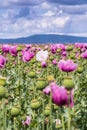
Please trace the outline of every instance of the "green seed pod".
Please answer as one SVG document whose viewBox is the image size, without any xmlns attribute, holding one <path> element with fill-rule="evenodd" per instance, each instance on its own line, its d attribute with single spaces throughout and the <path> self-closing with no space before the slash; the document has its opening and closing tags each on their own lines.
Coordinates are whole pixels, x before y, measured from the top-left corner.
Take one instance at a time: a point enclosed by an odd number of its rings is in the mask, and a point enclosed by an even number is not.
<svg viewBox="0 0 87 130">
<path fill-rule="evenodd" d="M 55 125 L 56 130 L 57 129 L 60 129 L 62 127 L 59 125 Z"/>
<path fill-rule="evenodd" d="M 83 67 L 78 67 L 77 70 L 78 73 L 82 73 L 83 71 Z"/>
<path fill-rule="evenodd" d="M 41 104 L 40 100 L 39 102 L 38 99 L 33 99 L 35 100 L 32 100 L 30 105 L 32 109 L 36 109 L 40 108 Z"/>
<path fill-rule="evenodd" d="M 20 114 L 20 108 L 17 106 L 13 106 L 15 107 L 12 107 L 11 111 L 11 115 L 14 116 L 16 116 Z"/>
<path fill-rule="evenodd" d="M 58 110 L 58 105 L 54 104 L 54 110 Z"/>
<path fill-rule="evenodd" d="M 66 51 L 72 51 L 73 50 L 73 46 L 68 46 L 66 49 Z"/>
<path fill-rule="evenodd" d="M 25 121 L 26 120 L 26 116 L 22 116 L 21 119 Z"/>
<path fill-rule="evenodd" d="M 41 64 L 39 63 L 37 64 L 38 68 L 41 68 Z"/>
<path fill-rule="evenodd" d="M 51 109 L 49 105 L 48 104 L 45 108 L 44 113 L 45 116 L 49 116 L 51 112 Z"/>
<path fill-rule="evenodd" d="M 54 58 L 52 55 L 50 58 L 51 62 Z"/>
<path fill-rule="evenodd" d="M 48 83 L 49 82 L 55 81 L 54 76 L 55 75 L 51 75 L 47 76 Z"/>
<path fill-rule="evenodd" d="M 18 96 L 19 96 L 20 92 L 16 90 L 15 95 Z"/>
<path fill-rule="evenodd" d="M 75 59 L 75 54 L 71 53 L 73 54 L 70 54 L 70 59 Z"/>
<path fill-rule="evenodd" d="M 31 78 L 34 78 L 36 75 L 37 74 L 33 71 L 32 71 L 27 75 Z"/>
<path fill-rule="evenodd" d="M 5 88 L 2 86 L 0 86 L 0 98 L 6 97 L 5 96 Z"/>
<path fill-rule="evenodd" d="M 66 77 L 63 82 L 63 87 L 64 85 L 66 89 L 71 90 L 73 87 L 74 89 L 74 83 L 72 79 L 73 78 L 67 77 Z"/>
<path fill-rule="evenodd" d="M 21 45 L 20 47 L 19 45 L 17 48 L 17 51 L 21 51 L 22 49 Z"/>
<path fill-rule="evenodd" d="M 45 80 L 41 79 L 39 79 L 36 84 L 36 88 L 39 90 L 40 90 L 44 89 L 47 85 L 47 82 Z"/>
<path fill-rule="evenodd" d="M 6 77 L 0 77 L 0 85 L 3 86 L 5 85 L 6 81 Z"/>
<path fill-rule="evenodd" d="M 59 54 L 61 52 L 61 48 L 58 48 L 57 51 Z"/>
<path fill-rule="evenodd" d="M 30 63 L 34 64 L 36 61 L 36 59 L 32 59 L 31 58 Z"/>
</svg>

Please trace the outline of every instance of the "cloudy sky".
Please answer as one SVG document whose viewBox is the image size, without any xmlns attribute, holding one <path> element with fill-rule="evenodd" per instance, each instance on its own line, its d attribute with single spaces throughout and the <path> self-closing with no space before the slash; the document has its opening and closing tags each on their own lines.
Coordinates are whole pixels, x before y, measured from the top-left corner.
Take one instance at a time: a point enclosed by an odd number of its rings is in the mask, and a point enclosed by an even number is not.
<svg viewBox="0 0 87 130">
<path fill-rule="evenodd" d="M 76 36 L 86 36 L 87 38 L 87 0 L 0 0 L 0 38 L 9 38 L 24 37 L 36 34 L 49 34 L 47 33 L 56 34 L 74 35 Z"/>
</svg>

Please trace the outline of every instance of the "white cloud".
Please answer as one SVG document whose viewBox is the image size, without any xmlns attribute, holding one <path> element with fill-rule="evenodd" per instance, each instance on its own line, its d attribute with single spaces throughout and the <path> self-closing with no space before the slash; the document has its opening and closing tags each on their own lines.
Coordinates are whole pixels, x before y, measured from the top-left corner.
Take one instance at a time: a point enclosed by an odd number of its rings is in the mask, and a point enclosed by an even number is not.
<svg viewBox="0 0 87 130">
<path fill-rule="evenodd" d="M 53 12 L 50 10 L 47 11 L 47 12 L 42 15 L 45 16 L 49 17 L 55 15 L 55 12 Z"/>
<path fill-rule="evenodd" d="M 52 6 L 48 3 L 47 2 L 43 2 L 41 5 L 42 8 L 45 9 L 50 9 Z"/>
<path fill-rule="evenodd" d="M 69 19 L 69 16 L 64 17 L 66 16 L 62 17 L 55 18 L 53 21 L 53 23 L 56 27 L 63 28 L 64 27 L 67 21 L 69 21 L 70 17 Z"/>
<path fill-rule="evenodd" d="M 11 38 L 27 36 L 35 34 L 43 33 L 47 34 L 49 33 L 60 34 L 84 36 L 87 36 L 87 5 L 77 5 L 73 6 L 63 5 L 54 4 L 50 3 L 45 0 L 42 0 L 42 2 L 39 2 L 41 0 L 22 0 L 22 2 L 19 0 L 3 0 L 3 2 L 0 1 L 0 6 L 2 9 L 0 8 L 0 38 Z M 23 17 L 20 17 L 19 14 L 20 10 L 22 10 L 22 14 L 24 8 L 26 11 L 26 6 L 29 10 L 29 15 L 28 12 L 26 17 L 24 14 L 23 15 Z M 26 5 L 26 2 L 31 3 L 31 7 L 30 5 Z M 38 3 L 33 6 L 32 4 L 35 2 L 37 2 Z M 25 3 L 25 8 L 23 7 L 23 3 Z M 14 6 L 13 7 L 12 3 L 15 2 Z M 11 8 L 3 8 L 9 6 Z M 17 3 L 17 7 L 16 5 Z"/>
</svg>

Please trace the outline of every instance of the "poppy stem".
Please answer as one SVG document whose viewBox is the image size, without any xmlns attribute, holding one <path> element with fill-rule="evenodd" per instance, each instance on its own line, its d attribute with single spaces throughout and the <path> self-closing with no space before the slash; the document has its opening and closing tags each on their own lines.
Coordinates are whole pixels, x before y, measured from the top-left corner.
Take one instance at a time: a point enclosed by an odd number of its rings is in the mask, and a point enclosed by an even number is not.
<svg viewBox="0 0 87 130">
<path fill-rule="evenodd" d="M 62 122 L 63 130 L 65 130 L 64 119 L 63 115 L 62 117 Z"/>
<path fill-rule="evenodd" d="M 50 92 L 50 109 L 51 107 L 50 116 L 50 130 L 52 130 L 52 92 Z"/>
<path fill-rule="evenodd" d="M 70 113 L 70 92 L 68 95 L 68 101 L 69 99 L 68 104 L 68 130 L 71 130 L 70 125 L 71 120 Z"/>
<path fill-rule="evenodd" d="M 44 104 L 45 106 L 44 101 L 44 96 L 42 100 L 43 110 L 43 114 L 44 112 Z M 44 130 L 44 113 L 43 115 L 43 119 L 42 130 Z"/>
<path fill-rule="evenodd" d="M 3 124 L 3 129 L 5 130 L 6 128 L 6 117 L 7 111 L 7 107 L 6 105 L 3 109 L 4 111 Z"/>
<path fill-rule="evenodd" d="M 70 130 L 70 124 L 71 120 L 70 115 L 70 106 L 68 109 L 68 130 Z"/>
</svg>

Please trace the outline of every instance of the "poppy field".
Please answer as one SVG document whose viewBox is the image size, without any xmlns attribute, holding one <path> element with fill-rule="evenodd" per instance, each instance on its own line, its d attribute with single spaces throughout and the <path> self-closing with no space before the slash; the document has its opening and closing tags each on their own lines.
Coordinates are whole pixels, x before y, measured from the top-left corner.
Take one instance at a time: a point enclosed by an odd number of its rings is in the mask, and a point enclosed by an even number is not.
<svg viewBox="0 0 87 130">
<path fill-rule="evenodd" d="M 87 130 L 87 43 L 81 44 L 83 43 L 77 43 L 73 44 L 45 44 L 18 44 L 20 45 L 14 44 L 4 44 L 0 45 L 0 130 Z"/>
</svg>

